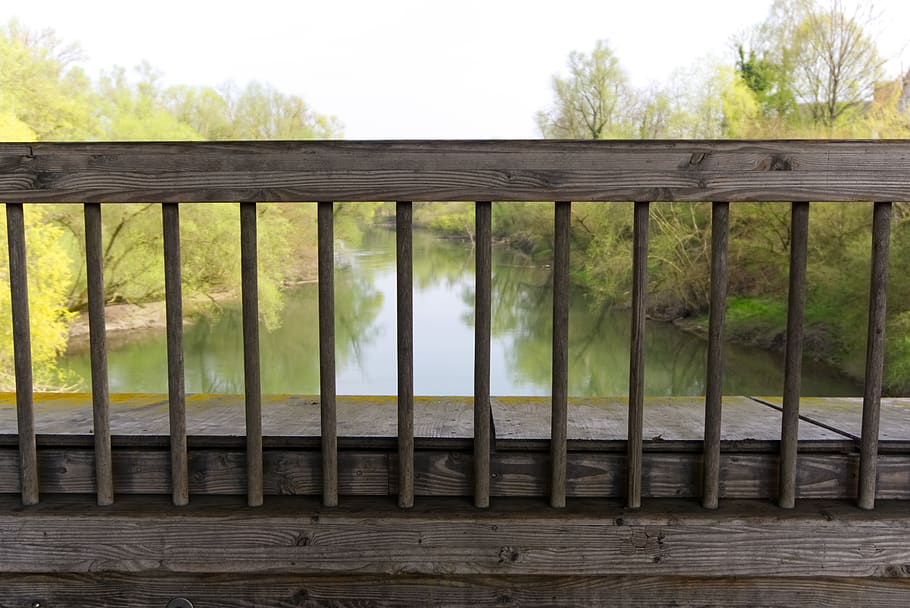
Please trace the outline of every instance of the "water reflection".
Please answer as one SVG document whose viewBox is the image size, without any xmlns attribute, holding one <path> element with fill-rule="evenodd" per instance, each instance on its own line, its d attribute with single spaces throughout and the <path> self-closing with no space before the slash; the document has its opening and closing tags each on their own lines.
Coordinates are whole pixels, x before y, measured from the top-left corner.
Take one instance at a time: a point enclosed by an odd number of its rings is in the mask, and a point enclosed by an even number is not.
<svg viewBox="0 0 910 608">
<path fill-rule="evenodd" d="M 337 388 L 340 394 L 395 394 L 397 387 L 396 373 L 395 232 L 376 229 L 345 242 L 343 259 L 336 269 L 336 348 Z M 473 394 L 473 333 L 474 261 L 471 243 L 444 241 L 417 231 L 414 236 L 414 305 L 415 393 L 420 394 Z M 493 394 L 546 395 L 550 390 L 552 294 L 550 268 L 531 265 L 525 257 L 509 250 L 493 249 L 493 327 L 491 381 Z M 628 391 L 630 324 L 629 312 L 598 307 L 578 292 L 570 296 L 569 394 L 583 396 L 625 395 Z M 261 331 L 262 385 L 265 393 L 319 393 L 317 285 L 305 285 L 288 292 L 280 329 Z M 187 390 L 191 392 L 243 392 L 241 315 L 237 306 L 188 327 L 185 336 Z M 703 395 L 707 342 L 664 323 L 647 323 L 645 389 L 648 395 Z M 110 351 L 109 360 L 112 392 L 166 391 L 166 353 L 163 333 Z M 780 394 L 782 390 L 782 356 L 727 344 L 725 354 L 725 394 Z M 809 395 L 856 395 L 860 388 L 829 369 L 804 364 L 803 393 Z M 88 355 L 68 357 L 66 364 L 88 379 Z"/>
</svg>

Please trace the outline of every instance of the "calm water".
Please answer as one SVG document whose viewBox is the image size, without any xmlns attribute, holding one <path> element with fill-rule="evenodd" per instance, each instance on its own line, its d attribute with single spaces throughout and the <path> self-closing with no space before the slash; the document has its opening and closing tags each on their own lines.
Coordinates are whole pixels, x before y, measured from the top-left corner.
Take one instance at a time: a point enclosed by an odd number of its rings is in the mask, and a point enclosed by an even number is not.
<svg viewBox="0 0 910 608">
<path fill-rule="evenodd" d="M 338 243 L 336 264 L 336 329 L 337 389 L 340 394 L 395 394 L 396 386 L 395 236 L 391 231 L 375 230 L 366 232 L 356 243 Z M 473 253 L 470 244 L 440 240 L 419 232 L 414 234 L 414 378 L 416 395 L 468 395 L 473 393 Z M 526 259 L 512 252 L 494 249 L 493 286 L 492 394 L 501 395 L 549 395 L 550 389 L 552 299 L 549 268 L 530 267 Z M 628 394 L 630 313 L 599 308 L 580 294 L 572 295 L 570 310 L 570 395 L 607 396 Z M 280 328 L 261 330 L 262 391 L 265 393 L 319 393 L 316 284 L 289 290 Z M 243 370 L 240 310 L 236 306 L 213 318 L 204 318 L 185 331 L 186 388 L 188 392 L 243 392 Z M 667 324 L 650 321 L 646 333 L 646 395 L 703 395 L 707 342 Z M 111 392 L 167 392 L 164 331 L 111 350 L 108 356 Z M 725 394 L 774 395 L 782 393 L 783 356 L 728 344 L 725 350 Z M 807 363 L 803 368 L 803 395 L 860 395 L 862 388 L 829 369 Z M 88 353 L 70 355 L 62 363 L 86 379 L 90 378 Z"/>
</svg>

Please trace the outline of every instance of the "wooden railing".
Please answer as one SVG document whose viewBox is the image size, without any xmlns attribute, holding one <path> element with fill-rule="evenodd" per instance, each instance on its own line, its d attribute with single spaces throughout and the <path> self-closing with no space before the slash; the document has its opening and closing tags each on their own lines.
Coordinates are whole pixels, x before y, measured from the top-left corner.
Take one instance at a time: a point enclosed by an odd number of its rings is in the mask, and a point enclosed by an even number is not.
<svg viewBox="0 0 910 608">
<path fill-rule="evenodd" d="M 641 503 L 645 325 L 649 203 L 653 201 L 712 201 L 712 257 L 702 499 L 704 507 L 717 508 L 720 492 L 721 402 L 728 226 L 731 202 L 792 201 L 790 280 L 778 498 L 781 507 L 794 507 L 796 495 L 798 425 L 806 276 L 809 201 L 874 201 L 872 268 L 858 495 L 859 506 L 871 510 L 875 499 L 891 200 L 910 200 L 910 142 L 854 141 L 707 141 L 343 142 L 0 144 L 0 198 L 7 208 L 22 502 L 31 506 L 39 501 L 38 464 L 35 436 L 23 204 L 48 202 L 84 204 L 91 352 L 96 492 L 99 505 L 114 502 L 105 333 L 100 204 L 139 202 L 162 203 L 166 283 L 171 482 L 174 505 L 188 503 L 189 487 L 182 335 L 179 205 L 223 201 L 240 202 L 243 329 L 245 379 L 247 500 L 252 507 L 263 503 L 263 447 L 258 322 L 256 202 L 318 201 L 318 245 L 322 502 L 327 506 L 338 505 L 339 469 L 336 413 L 333 269 L 333 201 L 397 201 L 398 336 L 398 504 L 405 508 L 415 504 L 412 273 L 412 201 L 476 201 L 476 292 L 473 468 L 475 506 L 486 507 L 490 504 L 491 201 L 555 201 L 552 396 L 549 493 L 551 506 L 564 507 L 567 491 L 568 332 L 569 236 L 571 201 L 634 201 L 634 235 L 631 364 L 626 469 L 628 507 Z"/>
</svg>

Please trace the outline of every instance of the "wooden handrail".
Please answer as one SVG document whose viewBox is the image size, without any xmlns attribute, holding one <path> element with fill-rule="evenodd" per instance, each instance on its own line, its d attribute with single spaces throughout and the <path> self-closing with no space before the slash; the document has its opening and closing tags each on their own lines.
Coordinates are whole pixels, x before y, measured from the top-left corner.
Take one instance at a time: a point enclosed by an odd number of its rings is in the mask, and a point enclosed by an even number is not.
<svg viewBox="0 0 910 608">
<path fill-rule="evenodd" d="M 910 177 L 907 170 L 910 140 L 792 141 L 561 141 L 539 140 L 531 141 L 378 141 L 67 143 L 0 144 L 0 202 L 106 202 L 341 201 L 475 201 L 492 200 L 523 201 L 571 200 L 576 201 L 881 201 L 910 200 Z"/>
<path fill-rule="evenodd" d="M 256 202 L 318 201 L 321 457 L 323 504 L 338 505 L 339 479 L 334 348 L 333 201 L 396 200 L 397 213 L 398 341 L 398 504 L 413 507 L 415 491 L 411 201 L 460 200 L 476 202 L 476 290 L 473 465 L 475 506 L 488 507 L 491 493 L 490 355 L 492 200 L 555 201 L 552 405 L 549 469 L 550 505 L 564 507 L 568 489 L 568 309 L 571 201 L 634 200 L 633 310 L 626 471 L 627 506 L 635 508 L 641 504 L 645 313 L 649 208 L 650 201 L 712 201 L 711 297 L 701 500 L 706 508 L 717 508 L 720 495 L 723 340 L 730 202 L 793 200 L 787 349 L 779 471 L 779 505 L 792 508 L 797 496 L 797 451 L 801 365 L 809 201 L 859 201 L 910 200 L 910 141 L 366 141 L 290 142 L 0 144 L 0 202 L 6 200 L 15 340 L 22 502 L 38 502 L 38 471 L 33 420 L 23 203 L 68 202 L 84 204 L 91 327 L 97 501 L 104 505 L 114 501 L 104 325 L 100 205 L 144 201 L 162 203 L 165 250 L 172 501 L 181 506 L 190 500 L 182 356 L 179 223 L 177 203 L 240 201 L 242 288 L 245 377 L 247 495 L 250 506 L 262 505 L 264 480 L 258 318 Z M 874 507 L 891 203 L 875 202 L 869 328 L 858 497 L 861 508 Z"/>
</svg>

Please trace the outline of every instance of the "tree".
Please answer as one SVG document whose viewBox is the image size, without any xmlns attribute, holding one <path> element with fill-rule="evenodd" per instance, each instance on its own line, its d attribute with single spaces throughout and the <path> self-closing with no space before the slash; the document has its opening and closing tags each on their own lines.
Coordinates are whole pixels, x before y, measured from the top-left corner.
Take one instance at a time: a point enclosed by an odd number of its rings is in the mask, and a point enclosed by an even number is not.
<svg viewBox="0 0 910 608">
<path fill-rule="evenodd" d="M 806 122 L 811 127 L 820 127 L 830 135 L 840 126 L 849 122 L 865 109 L 882 77 L 885 62 L 869 32 L 875 21 L 871 5 L 861 4 L 850 14 L 841 0 L 831 0 L 825 6 L 814 0 L 776 0 L 767 18 L 747 35 L 748 40 L 740 45 L 737 69 L 742 79 L 762 103 L 766 114 L 786 120 L 792 128 Z"/>
<path fill-rule="evenodd" d="M 70 278 L 70 261 L 60 242 L 62 230 L 46 221 L 43 209 L 33 205 L 25 207 L 25 223 L 29 301 L 30 336 L 34 383 L 38 390 L 62 387 L 72 383 L 72 379 L 63 374 L 56 365 L 56 358 L 65 351 L 68 335 L 68 322 L 71 316 L 66 307 L 66 291 Z M 0 205 L 0 265 L 0 391 L 13 391 L 15 386 L 9 280 L 9 263 L 6 242 L 6 208 Z M 5 135 L 0 130 L 0 139 Z"/>
<path fill-rule="evenodd" d="M 225 139 L 259 140 L 266 139 L 327 139 L 340 137 L 342 130 L 340 122 L 334 117 L 313 112 L 300 96 L 285 94 L 268 85 L 256 82 L 248 83 L 242 90 L 229 81 L 217 89 L 210 87 L 175 87 L 165 92 L 166 105 L 172 115 L 191 127 L 204 138 L 212 140 Z"/>
<path fill-rule="evenodd" d="M 566 138 L 599 139 L 614 137 L 629 137 L 632 133 L 628 111 L 633 105 L 633 93 L 628 82 L 628 77 L 606 41 L 597 42 L 591 54 L 574 51 L 568 56 L 569 77 L 553 76 L 554 106 L 549 112 L 538 112 L 537 121 L 541 134 L 547 138 Z"/>
<path fill-rule="evenodd" d="M 8 127 L 14 120 L 27 126 L 37 138 L 48 140 L 83 139 L 89 138 L 97 131 L 92 111 L 94 99 L 90 82 L 81 69 L 72 65 L 82 57 L 78 45 L 62 43 L 50 29 L 37 33 L 26 29 L 13 19 L 4 27 L 0 26 L 0 118 Z M 19 129 L 19 138 L 25 131 Z"/>
</svg>

